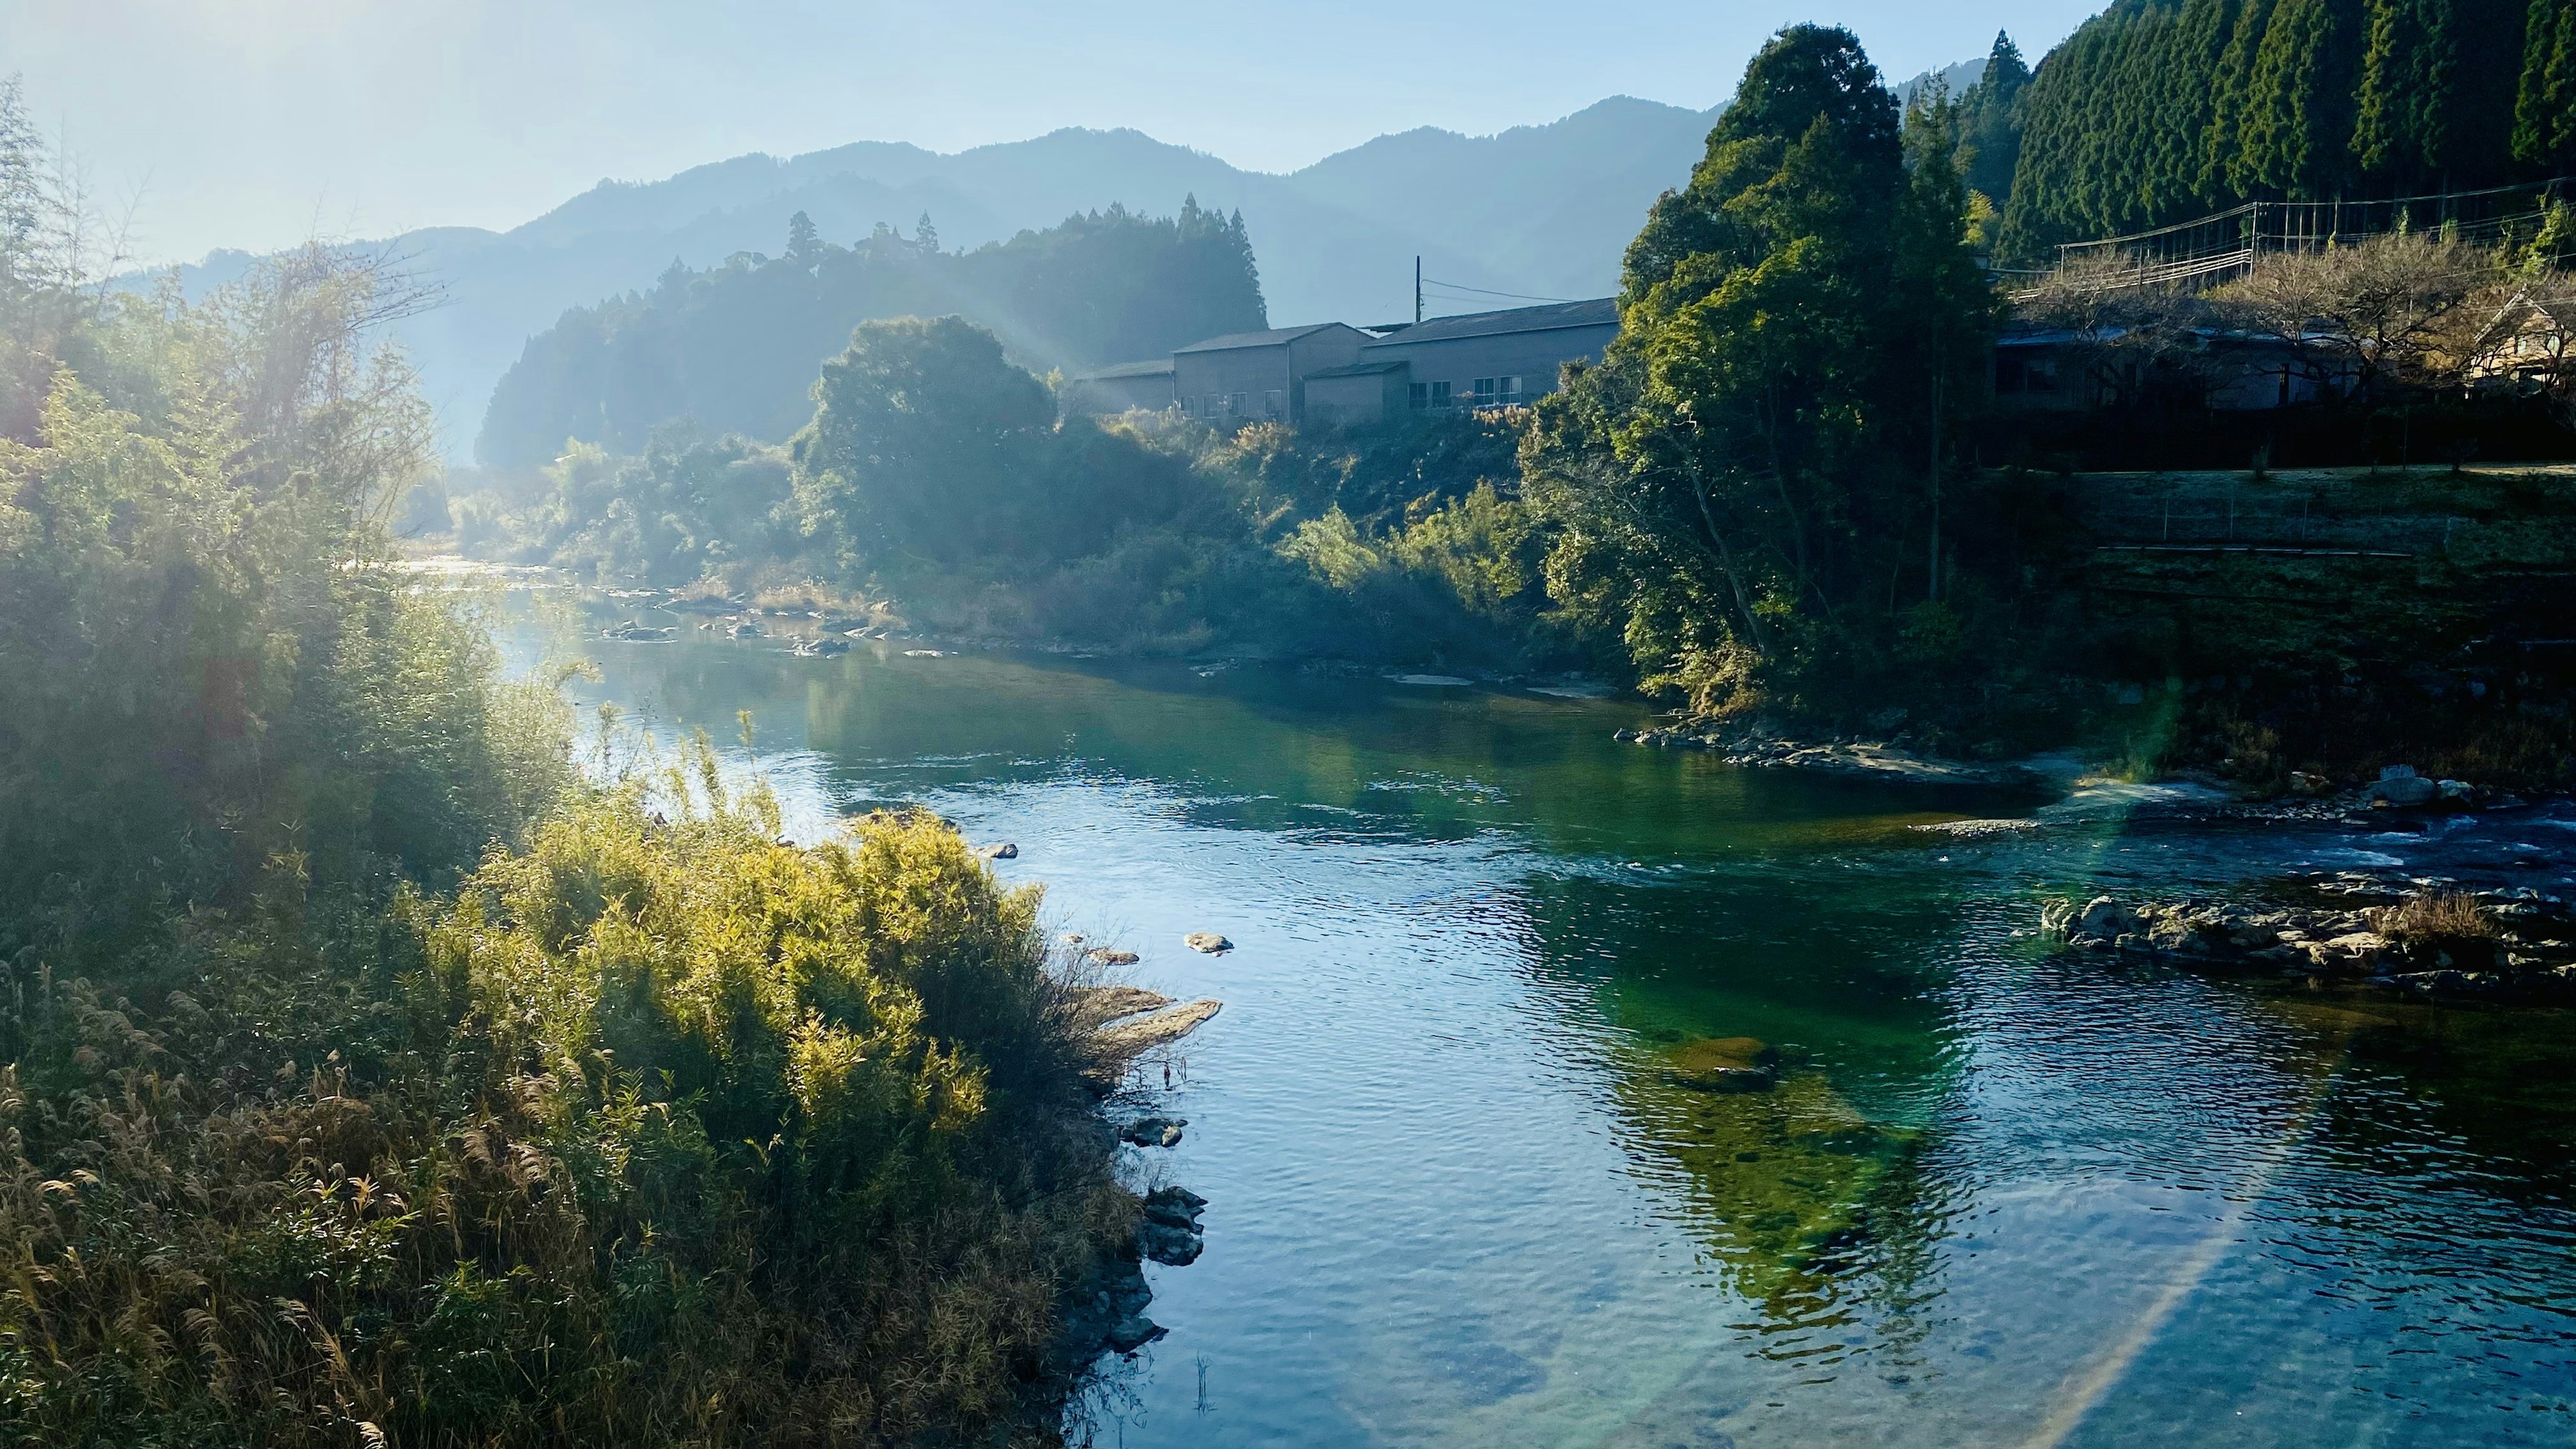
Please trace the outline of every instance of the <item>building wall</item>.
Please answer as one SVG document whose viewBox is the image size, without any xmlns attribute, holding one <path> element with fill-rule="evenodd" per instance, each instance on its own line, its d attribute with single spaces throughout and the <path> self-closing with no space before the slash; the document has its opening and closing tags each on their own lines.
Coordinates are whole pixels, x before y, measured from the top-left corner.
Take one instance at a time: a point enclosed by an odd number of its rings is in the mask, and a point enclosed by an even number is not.
<svg viewBox="0 0 2576 1449">
<path fill-rule="evenodd" d="M 1408 370 L 1400 367 L 1379 374 L 1307 379 L 1301 421 L 1322 425 L 1355 426 L 1383 421 L 1388 416 L 1401 413 L 1407 406 Z"/>
<path fill-rule="evenodd" d="M 1184 411 L 1193 416 L 1293 420 L 1302 414 L 1303 380 L 1307 372 L 1355 363 L 1365 334 L 1338 324 L 1279 343 L 1214 351 L 1181 352 L 1174 355 L 1174 386 Z"/>
<path fill-rule="evenodd" d="M 1474 383 L 1480 378 L 1520 378 L 1517 399 L 1521 401 L 1556 390 L 1561 363 L 1576 360 L 1597 362 L 1618 331 L 1615 324 L 1406 343 L 1401 333 L 1361 349 L 1363 361 L 1403 361 L 1410 366 L 1412 384 L 1424 391 L 1426 401 L 1438 397 L 1439 383 L 1447 383 L 1452 406 L 1472 404 Z"/>
<path fill-rule="evenodd" d="M 1196 417 L 1286 418 L 1291 415 L 1290 349 L 1284 344 L 1175 355 L 1174 385 L 1183 413 Z"/>
</svg>

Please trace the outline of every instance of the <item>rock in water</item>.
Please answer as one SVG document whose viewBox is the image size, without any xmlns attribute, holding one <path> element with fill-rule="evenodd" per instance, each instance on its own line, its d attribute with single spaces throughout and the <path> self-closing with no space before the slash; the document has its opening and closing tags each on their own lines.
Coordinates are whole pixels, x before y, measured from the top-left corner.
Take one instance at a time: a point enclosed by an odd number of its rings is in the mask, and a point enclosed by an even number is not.
<svg viewBox="0 0 2576 1449">
<path fill-rule="evenodd" d="M 1112 1349 L 1122 1354 L 1132 1354 L 1146 1345 L 1166 1335 L 1168 1330 L 1139 1314 L 1119 1319 L 1110 1326 L 1105 1340 Z"/>
<path fill-rule="evenodd" d="M 1143 1199 L 1143 1217 L 1138 1230 L 1138 1247 L 1146 1259 L 1172 1266 L 1186 1266 L 1202 1252 L 1205 1240 L 1198 1222 L 1207 1200 L 1185 1189 L 1174 1186 L 1157 1189 Z"/>
<path fill-rule="evenodd" d="M 1119 1131 L 1120 1139 L 1143 1147 L 1174 1147 L 1182 1140 L 1187 1119 L 1149 1115 L 1126 1124 Z"/>
<path fill-rule="evenodd" d="M 1233 949 L 1233 943 L 1221 934 L 1206 932 L 1195 932 L 1184 936 L 1184 945 L 1196 951 L 1212 954 L 1225 952 Z"/>
<path fill-rule="evenodd" d="M 1666 1076 L 1676 1085 L 1714 1092 L 1763 1092 L 1776 1085 L 1779 1054 L 1754 1037 L 1693 1040 L 1671 1052 L 1672 1067 Z"/>
<path fill-rule="evenodd" d="M 989 845 L 981 848 L 980 854 L 987 859 L 1002 860 L 1017 859 L 1020 850 L 1015 843 L 1006 842 Z"/>
<path fill-rule="evenodd" d="M 2380 779 L 2369 787 L 2368 792 L 2373 798 L 2399 808 L 2409 808 L 2423 805 L 2433 800 L 2440 790 L 2435 781 L 2421 778 L 2411 766 L 2397 765 L 2383 771 Z"/>
<path fill-rule="evenodd" d="M 1098 948 L 1086 952 L 1087 959 L 1096 964 L 1107 966 L 1125 966 L 1138 964 L 1142 958 L 1135 952 Z"/>
<path fill-rule="evenodd" d="M 1180 1040 L 1219 1012 L 1222 1003 L 1210 998 L 1132 1018 L 1096 1031 L 1094 1041 L 1098 1053 L 1104 1060 L 1124 1062 L 1152 1049 Z"/>
</svg>

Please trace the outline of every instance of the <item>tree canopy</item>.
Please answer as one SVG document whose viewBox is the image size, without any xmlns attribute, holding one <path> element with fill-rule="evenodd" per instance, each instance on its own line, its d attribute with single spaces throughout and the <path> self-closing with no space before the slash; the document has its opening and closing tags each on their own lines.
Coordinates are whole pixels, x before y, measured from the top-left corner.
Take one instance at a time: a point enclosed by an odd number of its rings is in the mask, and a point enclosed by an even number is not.
<svg viewBox="0 0 2576 1449">
<path fill-rule="evenodd" d="M 2563 27 L 2558 0 L 2541 0 L 2527 11 L 2504 0 L 2121 0 L 2080 28 L 2041 62 L 2019 104 L 2020 159 L 2003 213 L 2002 241 L 2012 251 L 2174 222 L 2246 200 L 2319 200 L 2471 189 L 2542 175 L 2567 164 L 2576 130 L 2576 54 L 2554 39 Z"/>
<path fill-rule="evenodd" d="M 1854 37 L 1838 28 L 1786 28 L 1755 59 L 1688 186 L 1659 199 L 1627 257 L 1622 332 L 1602 363 L 1544 402 L 1523 456 L 1530 492 L 1563 529 L 1549 562 L 1551 593 L 1623 634 L 1642 667 L 1695 689 L 1766 672 L 1776 683 L 1850 646 L 1867 599 L 1883 624 L 1895 603 L 1890 568 L 1912 574 L 1906 604 L 1938 598 L 1939 545 L 1935 520 L 1946 424 L 1972 398 L 1994 303 L 1966 240 L 1967 196 L 1957 170 L 1959 113 L 1946 98 L 1926 101 L 1906 121 Z"/>
</svg>

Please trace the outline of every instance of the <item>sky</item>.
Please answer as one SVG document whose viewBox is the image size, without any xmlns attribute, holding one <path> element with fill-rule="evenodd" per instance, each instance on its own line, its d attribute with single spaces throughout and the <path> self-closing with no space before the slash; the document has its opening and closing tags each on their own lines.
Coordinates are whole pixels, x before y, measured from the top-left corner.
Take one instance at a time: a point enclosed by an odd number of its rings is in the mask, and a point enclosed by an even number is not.
<svg viewBox="0 0 2576 1449">
<path fill-rule="evenodd" d="M 2033 61 L 2097 7 L 2099 0 L 2003 0 L 1975 11 L 1917 0 L 1839 0 L 1828 10 L 1777 0 L 1412 4 L 950 0 L 902 4 L 617 0 L 0 0 L 0 74 L 21 74 L 32 118 L 61 145 L 134 261 L 192 260 L 219 246 L 265 251 L 309 238 L 378 237 L 426 225 L 516 226 L 603 179 L 648 180 L 752 150 L 786 156 L 858 140 L 906 141 L 945 152 L 1074 126 L 1134 128 L 1253 170 L 1288 171 L 1377 135 L 1427 125 L 1476 134 L 1553 120 L 1615 93 L 1706 109 L 1723 100 L 1763 37 L 1784 23 L 1814 19 L 1851 26 L 1891 81 L 1982 54 L 2001 26 Z"/>
</svg>

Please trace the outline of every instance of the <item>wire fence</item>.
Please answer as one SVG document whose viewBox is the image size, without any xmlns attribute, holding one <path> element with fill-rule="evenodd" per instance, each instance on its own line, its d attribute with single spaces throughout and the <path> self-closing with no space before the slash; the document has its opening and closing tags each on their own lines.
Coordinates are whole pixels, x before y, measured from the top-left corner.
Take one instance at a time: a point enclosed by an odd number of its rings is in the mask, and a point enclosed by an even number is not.
<svg viewBox="0 0 2576 1449">
<path fill-rule="evenodd" d="M 2536 236 L 2551 207 L 2564 200 L 2565 177 L 2537 184 L 2379 199 L 2247 203 L 2195 219 L 2125 235 L 2059 245 L 2059 271 L 2084 270 L 2086 287 L 2095 290 L 2159 287 L 2195 288 L 2217 285 L 2246 273 L 2265 254 L 2316 251 L 2397 230 L 2439 230 L 2464 240 L 2492 242 Z M 2043 290 L 2035 287 L 2017 291 L 2015 300 L 2026 300 Z"/>
<path fill-rule="evenodd" d="M 2094 489 L 2081 510 L 2100 551 L 2108 554 L 2227 553 L 2301 554 L 2406 558 L 2446 553 L 2455 534 L 2470 520 L 2443 514 L 2359 511 L 2309 495 L 2292 496 L 2280 490 L 2176 481 Z"/>
</svg>

